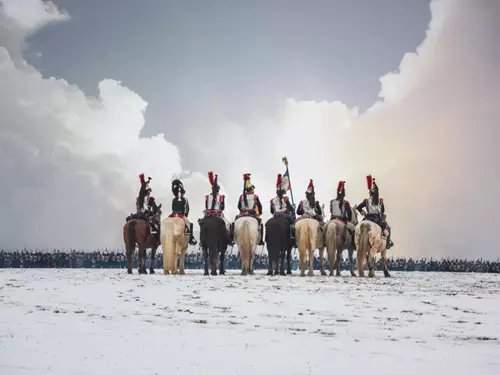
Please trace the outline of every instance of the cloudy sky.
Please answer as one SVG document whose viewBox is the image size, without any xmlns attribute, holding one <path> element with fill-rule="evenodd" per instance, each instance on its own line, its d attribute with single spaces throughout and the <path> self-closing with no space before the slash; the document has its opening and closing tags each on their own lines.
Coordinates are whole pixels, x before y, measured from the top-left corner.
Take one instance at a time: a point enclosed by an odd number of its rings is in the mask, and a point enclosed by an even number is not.
<svg viewBox="0 0 500 375">
<path fill-rule="evenodd" d="M 122 247 L 121 230 L 126 215 L 132 211 L 139 186 L 137 175 L 142 172 L 153 177 L 153 193 L 169 208 L 171 199 L 170 182 L 173 177 L 183 177 L 191 204 L 193 222 L 202 213 L 203 197 L 209 190 L 207 171 L 218 173 L 229 203 L 228 217 L 234 216 L 244 173 L 250 172 L 268 219 L 268 201 L 274 195 L 276 174 L 284 172 L 280 156 L 288 155 L 295 202 L 302 199 L 310 177 L 314 180 L 319 201 L 328 205 L 339 179 L 346 179 L 347 199 L 358 204 L 366 195 L 365 174 L 374 174 L 384 197 L 396 244 L 390 253 L 406 256 L 449 256 L 497 258 L 500 254 L 494 236 L 500 178 L 493 160 L 499 160 L 500 83 L 500 2 L 492 0 L 423 0 L 267 1 L 145 1 L 139 6 L 137 1 L 0 0 L 0 192 L 3 198 L 0 213 L 0 248 L 27 247 L 87 248 Z"/>
</svg>

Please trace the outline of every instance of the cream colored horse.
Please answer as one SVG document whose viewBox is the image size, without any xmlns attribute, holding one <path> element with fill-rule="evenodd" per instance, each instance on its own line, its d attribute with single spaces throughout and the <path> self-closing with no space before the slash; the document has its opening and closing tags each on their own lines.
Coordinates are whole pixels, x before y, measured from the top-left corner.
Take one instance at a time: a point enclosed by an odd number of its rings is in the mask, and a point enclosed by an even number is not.
<svg viewBox="0 0 500 375">
<path fill-rule="evenodd" d="M 296 240 L 297 246 L 299 251 L 300 275 L 305 277 L 305 269 L 306 251 L 308 252 L 309 266 L 308 276 L 313 276 L 314 272 L 313 268 L 314 264 L 314 251 L 319 248 L 319 253 L 320 269 L 321 275 L 326 275 L 324 268 L 324 259 L 323 259 L 325 247 L 324 246 L 323 234 L 320 227 L 321 225 L 317 220 L 307 217 L 305 217 L 295 222 Z"/>
<path fill-rule="evenodd" d="M 340 276 L 340 266 L 342 259 L 342 254 L 343 250 L 347 249 L 351 276 L 356 277 L 354 270 L 353 251 L 354 253 L 354 238 L 352 238 L 347 230 L 346 225 L 344 222 L 337 219 L 331 219 L 326 226 L 326 242 L 327 254 L 330 271 L 330 276 L 333 276 L 334 270 L 336 268 L 336 276 Z M 356 226 L 358 223 L 356 206 L 351 207 L 352 219 L 352 225 Z"/>
<path fill-rule="evenodd" d="M 356 226 L 355 237 L 355 242 L 357 250 L 357 259 L 358 273 L 360 277 L 364 277 L 364 267 L 367 255 L 368 257 L 369 273 L 368 277 L 374 277 L 375 273 L 374 256 L 380 252 L 383 264 L 383 269 L 385 277 L 391 277 L 387 267 L 387 253 L 386 242 L 382 237 L 382 230 L 379 225 L 369 220 L 363 220 Z M 383 233 L 386 235 L 389 233 Z"/>
<path fill-rule="evenodd" d="M 254 274 L 254 263 L 255 251 L 260 240 L 261 235 L 259 229 L 258 221 L 254 217 L 248 216 L 242 216 L 235 220 L 234 225 L 234 240 L 238 249 L 238 253 L 241 258 L 241 266 L 242 268 L 241 275 Z"/>
<path fill-rule="evenodd" d="M 183 219 L 179 217 L 168 217 L 162 220 L 160 238 L 163 255 L 164 274 L 178 274 L 177 255 L 180 254 L 179 274 L 184 275 L 185 273 L 184 268 L 185 258 L 185 254 L 188 248 L 189 242 L 189 234 L 185 233 L 185 223 Z"/>
</svg>

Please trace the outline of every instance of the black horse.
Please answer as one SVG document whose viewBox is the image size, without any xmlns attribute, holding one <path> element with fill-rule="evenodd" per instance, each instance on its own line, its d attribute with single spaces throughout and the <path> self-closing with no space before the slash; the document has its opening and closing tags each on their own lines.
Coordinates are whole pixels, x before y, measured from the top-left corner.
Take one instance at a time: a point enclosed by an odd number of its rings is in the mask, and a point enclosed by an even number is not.
<svg viewBox="0 0 500 375">
<path fill-rule="evenodd" d="M 211 275 L 217 275 L 216 264 L 218 255 L 220 254 L 219 275 L 225 275 L 224 263 L 225 255 L 229 241 L 229 237 L 224 220 L 222 218 L 215 216 L 207 216 L 200 220 L 199 221 L 202 240 L 201 242 L 204 258 L 204 276 L 209 275 L 208 268 L 208 259 L 210 259 L 211 271 Z"/>
<path fill-rule="evenodd" d="M 266 245 L 269 257 L 268 264 L 268 271 L 267 275 L 273 275 L 273 264 L 274 266 L 274 275 L 285 275 L 284 264 L 285 252 L 287 256 L 287 274 L 292 274 L 291 269 L 291 252 L 293 244 L 291 238 L 291 224 L 287 217 L 283 216 L 275 216 L 266 222 L 266 232 L 265 237 Z"/>
</svg>

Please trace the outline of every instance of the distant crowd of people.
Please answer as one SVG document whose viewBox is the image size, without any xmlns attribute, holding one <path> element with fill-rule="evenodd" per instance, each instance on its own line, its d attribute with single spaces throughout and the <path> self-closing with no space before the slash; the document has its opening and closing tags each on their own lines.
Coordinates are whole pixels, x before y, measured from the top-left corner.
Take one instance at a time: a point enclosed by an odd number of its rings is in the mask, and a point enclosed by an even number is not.
<svg viewBox="0 0 500 375">
<path fill-rule="evenodd" d="M 120 251 L 96 251 L 92 252 L 72 251 L 68 252 L 56 250 L 52 252 L 32 251 L 27 250 L 19 251 L 8 251 L 0 250 L 0 268 L 127 268 L 126 255 Z M 500 261 L 491 261 L 459 259 L 423 259 L 415 260 L 411 258 L 389 258 L 388 263 L 389 269 L 395 271 L 459 272 L 500 273 Z M 186 254 L 185 265 L 186 269 L 202 269 L 204 265 L 203 254 L 198 251 L 191 251 Z M 240 263 L 236 254 L 229 251 L 226 255 L 225 265 L 226 269 L 240 269 Z M 267 269 L 268 259 L 267 253 L 257 253 L 255 259 L 255 269 Z M 299 270 L 298 252 L 294 252 L 292 256 L 292 270 Z M 163 261 L 161 251 L 155 257 L 155 268 L 163 269 Z M 349 263 L 346 258 L 341 265 L 342 270 L 349 270 Z M 319 258 L 317 255 L 314 261 L 314 268 L 319 270 Z M 137 268 L 137 251 L 133 256 L 134 268 Z M 382 270 L 379 258 L 376 265 L 377 270 Z M 150 257 L 148 251 L 147 269 L 150 265 Z M 346 251 L 344 257 L 348 256 Z M 326 262 L 325 267 L 329 268 Z"/>
</svg>

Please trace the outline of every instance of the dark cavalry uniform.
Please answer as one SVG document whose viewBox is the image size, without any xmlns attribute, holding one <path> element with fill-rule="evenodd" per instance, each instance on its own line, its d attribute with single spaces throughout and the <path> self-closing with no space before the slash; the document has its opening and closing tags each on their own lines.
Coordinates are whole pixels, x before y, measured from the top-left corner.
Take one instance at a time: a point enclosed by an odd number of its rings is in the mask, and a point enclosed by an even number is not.
<svg viewBox="0 0 500 375">
<path fill-rule="evenodd" d="M 294 228 L 295 214 L 294 209 L 289 200 L 287 196 L 284 196 L 285 192 L 282 185 L 282 175 L 278 173 L 277 177 L 276 188 L 276 192 L 277 196 L 270 200 L 270 211 L 273 217 L 281 216 L 286 218 L 289 220 L 291 227 L 291 237 L 293 241 L 295 238 L 295 226 Z"/>
<path fill-rule="evenodd" d="M 305 193 L 307 199 L 301 200 L 297 209 L 297 215 L 301 216 L 306 215 L 317 220 L 321 223 L 321 229 L 323 225 L 323 215 L 321 207 L 319 201 L 315 201 L 315 195 L 313 181 L 311 178 L 308 187 Z"/>
<path fill-rule="evenodd" d="M 255 186 L 252 184 L 250 179 L 251 175 L 249 172 L 243 175 L 244 182 L 243 193 L 239 198 L 238 203 L 238 207 L 240 214 L 236 216 L 235 220 L 242 216 L 251 216 L 255 218 L 258 222 L 260 230 L 261 238 L 258 245 L 264 245 L 264 230 L 262 222 L 260 217 L 262 214 L 262 205 L 258 196 L 254 192 Z M 230 234 L 231 244 L 234 245 L 234 223 L 235 222 L 231 223 Z"/>
<path fill-rule="evenodd" d="M 172 190 L 174 197 L 172 200 L 172 212 L 168 217 L 179 217 L 183 219 L 188 229 L 189 236 L 190 234 L 189 244 L 194 245 L 198 242 L 194 239 L 193 230 L 193 224 L 188 220 L 189 210 L 189 203 L 188 199 L 184 196 L 185 190 L 181 181 L 177 179 L 172 182 Z"/>
<path fill-rule="evenodd" d="M 352 221 L 352 215 L 353 217 L 352 209 L 348 200 L 345 199 L 345 181 L 339 181 L 337 189 L 337 194 L 336 198 L 330 201 L 330 214 L 331 212 L 330 220 L 337 219 L 343 221 L 346 229 L 349 233 L 351 237 L 352 243 L 353 248 L 355 249 L 354 236 L 355 231 L 355 227 Z"/>
<path fill-rule="evenodd" d="M 137 214 L 141 214 L 145 212 L 145 208 L 144 207 L 146 196 L 148 196 L 152 191 L 152 190 L 149 186 L 150 181 L 152 180 L 150 176 L 146 182 L 144 173 L 140 173 L 139 177 L 141 184 L 140 190 L 138 196 L 136 200 L 136 204 Z"/>
<path fill-rule="evenodd" d="M 225 197 L 223 194 L 219 194 L 220 188 L 218 181 L 218 176 L 214 175 L 211 170 L 208 174 L 209 181 L 212 187 L 212 193 L 205 195 L 205 206 L 204 217 L 198 220 L 200 227 L 200 246 L 204 247 L 204 219 L 209 216 L 215 216 L 221 218 L 224 222 L 226 226 L 226 230 L 229 232 L 230 225 L 224 216 L 223 212 L 225 208 Z"/>
<path fill-rule="evenodd" d="M 381 227 L 382 231 L 387 230 L 389 234 L 388 234 L 386 242 L 386 248 L 389 249 L 395 244 L 390 240 L 391 234 L 391 229 L 385 219 L 385 208 L 383 200 L 384 199 L 379 197 L 379 189 L 374 179 L 371 175 L 367 175 L 366 178 L 370 197 L 365 199 L 361 204 L 357 206 L 357 210 L 364 216 L 364 220 L 369 220 L 375 223 Z M 367 212 L 366 214 L 361 210 L 365 208 Z"/>
</svg>

